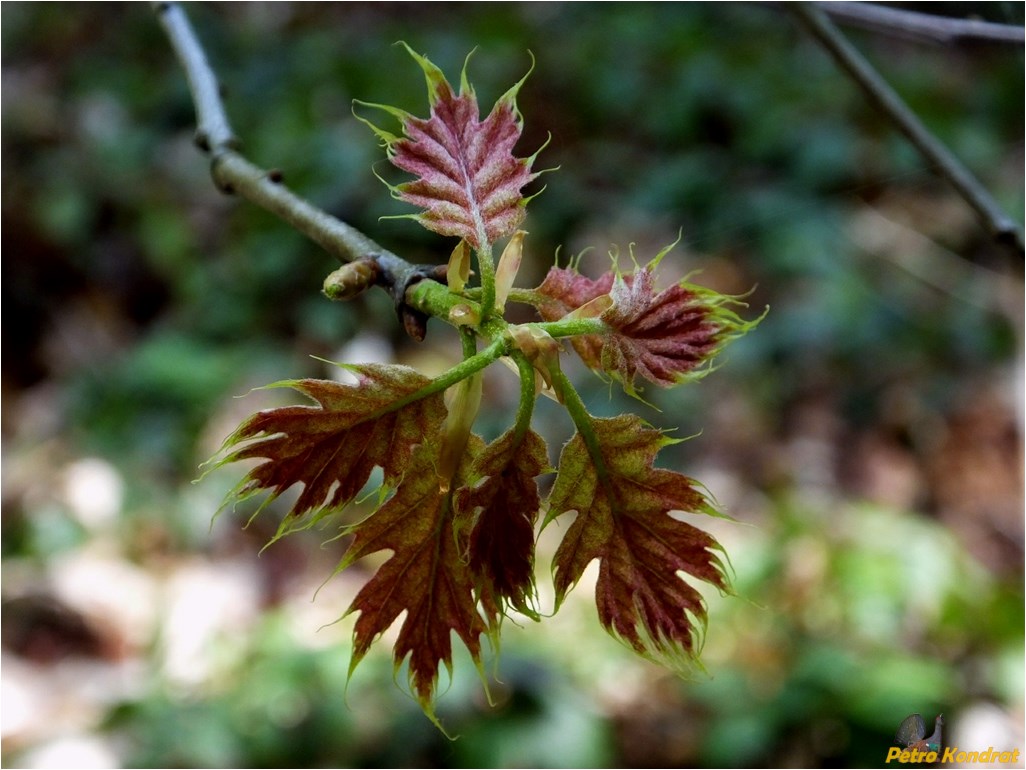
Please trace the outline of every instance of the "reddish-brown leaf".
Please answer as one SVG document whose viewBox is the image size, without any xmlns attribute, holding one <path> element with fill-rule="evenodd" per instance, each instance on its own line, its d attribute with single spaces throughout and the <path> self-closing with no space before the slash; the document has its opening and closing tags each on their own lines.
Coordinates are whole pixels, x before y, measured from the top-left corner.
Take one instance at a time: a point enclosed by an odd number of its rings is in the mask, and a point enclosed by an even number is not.
<svg viewBox="0 0 1026 770">
<path fill-rule="evenodd" d="M 397 670 L 408 656 L 410 688 L 428 715 L 433 717 L 433 701 L 441 664 L 451 671 L 452 659 L 451 633 L 455 631 L 477 663 L 482 655 L 480 637 L 490 628 L 478 609 L 473 577 L 453 534 L 452 494 L 441 490 L 435 470 L 438 449 L 426 444 L 418 448 L 396 493 L 372 515 L 349 530 L 356 534 L 339 567 L 339 571 L 368 554 L 389 549 L 392 555 L 358 593 L 346 614 L 359 612 L 354 631 L 354 648 L 350 670 L 363 658 L 372 643 L 405 611 L 405 616 L 392 652 Z M 471 455 L 480 450 L 480 440 L 474 437 L 467 450 Z"/>
<path fill-rule="evenodd" d="M 725 329 L 723 314 L 709 301 L 709 293 L 701 294 L 694 288 L 679 283 L 655 294 L 651 267 L 647 267 L 627 276 L 619 277 L 614 281 L 610 294 L 614 302 L 600 317 L 612 331 L 605 338 L 602 353 L 602 368 L 618 377 L 630 392 L 637 375 L 658 385 L 672 386 L 710 360 L 722 346 Z"/>
<path fill-rule="evenodd" d="M 522 188 L 538 175 L 530 172 L 534 158 L 516 158 L 513 149 L 521 134 L 522 120 L 516 105 L 516 96 L 523 79 L 499 99 L 487 117 L 481 120 L 476 94 L 463 77 L 458 96 L 440 70 L 427 59 L 408 49 L 425 73 L 429 87 L 430 118 L 422 119 L 386 105 L 370 105 L 390 113 L 400 121 L 405 137 L 401 138 L 370 124 L 386 144 L 390 162 L 417 178 L 392 188 L 396 197 L 423 210 L 421 214 L 411 216 L 432 232 L 461 238 L 476 249 L 513 233 L 525 216 Z"/>
<path fill-rule="evenodd" d="M 465 543 L 469 566 L 479 584 L 478 592 L 483 601 L 498 608 L 503 604 L 528 615 L 535 614 L 529 602 L 533 586 L 535 527 L 540 506 L 536 477 L 547 471 L 549 463 L 545 443 L 536 432 L 528 430 L 519 437 L 515 430 L 510 430 L 486 447 L 474 464 L 470 474 L 471 485 L 463 487 L 456 492 L 457 529 Z"/>
<path fill-rule="evenodd" d="M 382 467 L 386 484 L 393 484 L 404 474 L 415 446 L 438 434 L 446 412 L 441 393 L 413 400 L 411 396 L 431 382 L 408 367 L 372 364 L 348 367 L 360 379 L 357 385 L 311 379 L 282 382 L 277 385 L 293 388 L 314 400 L 317 406 L 294 406 L 264 410 L 248 419 L 226 440 L 224 450 L 233 450 L 219 464 L 252 458 L 267 458 L 251 470 L 231 495 L 239 501 L 266 490 L 269 502 L 298 482 L 304 487 L 288 515 L 294 520 L 317 509 L 336 509 L 349 503 L 367 482 L 374 466 Z"/>
<path fill-rule="evenodd" d="M 536 291 L 541 298 L 537 308 L 545 321 L 557 320 L 603 294 L 608 294 L 612 302 L 598 317 L 606 324 L 606 333 L 573 337 L 574 348 L 589 367 L 606 371 L 620 380 L 629 393 L 635 393 L 634 380 L 639 376 L 660 386 L 669 387 L 701 372 L 729 341 L 747 332 L 756 322 L 746 323 L 726 307 L 732 300 L 713 291 L 683 282 L 655 293 L 653 269 L 665 251 L 648 266 L 627 274 L 605 273 L 595 281 L 581 275 L 574 269 L 553 267 Z"/>
<path fill-rule="evenodd" d="M 599 617 L 604 627 L 638 652 L 671 664 L 690 662 L 698 652 L 700 632 L 706 620 L 705 604 L 699 592 L 680 576 L 682 572 L 728 591 L 723 565 L 718 555 L 719 545 L 710 535 L 669 515 L 671 511 L 715 513 L 691 479 L 673 471 L 652 467 L 658 450 L 672 441 L 634 415 L 624 415 L 609 419 L 592 418 L 589 441 L 578 432 L 564 448 L 549 503 L 548 522 L 569 511 L 578 512 L 555 554 L 554 565 L 557 606 L 594 558 L 600 561 L 596 595 Z"/>
</svg>

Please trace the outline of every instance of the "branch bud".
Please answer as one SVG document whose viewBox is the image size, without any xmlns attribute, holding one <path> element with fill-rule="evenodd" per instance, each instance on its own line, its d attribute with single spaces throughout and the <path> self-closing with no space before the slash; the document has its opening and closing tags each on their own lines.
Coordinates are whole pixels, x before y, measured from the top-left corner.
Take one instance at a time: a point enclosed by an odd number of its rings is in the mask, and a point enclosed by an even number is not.
<svg viewBox="0 0 1026 770">
<path fill-rule="evenodd" d="M 348 300 L 357 296 L 375 283 L 379 274 L 379 266 L 373 258 L 364 258 L 346 264 L 329 274 L 323 282 L 323 292 L 330 300 Z"/>
</svg>

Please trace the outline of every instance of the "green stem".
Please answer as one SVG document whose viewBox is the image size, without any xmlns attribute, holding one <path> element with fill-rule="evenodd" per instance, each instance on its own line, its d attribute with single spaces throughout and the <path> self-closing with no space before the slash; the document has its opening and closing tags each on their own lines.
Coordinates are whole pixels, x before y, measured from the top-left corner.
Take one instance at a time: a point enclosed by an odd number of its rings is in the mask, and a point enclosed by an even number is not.
<svg viewBox="0 0 1026 770">
<path fill-rule="evenodd" d="M 533 325 L 547 333 L 554 338 L 592 334 L 605 334 L 609 328 L 600 318 L 573 318 L 550 322 L 538 322 Z"/>
<path fill-rule="evenodd" d="M 460 327 L 460 333 L 464 360 L 474 357 L 477 352 L 476 336 L 472 329 L 465 327 Z"/>
<path fill-rule="evenodd" d="M 406 291 L 405 300 L 407 305 L 428 315 L 448 322 L 450 310 L 460 305 L 465 305 L 478 312 L 479 318 L 481 309 L 478 303 L 450 291 L 446 285 L 432 280 L 423 280 L 414 284 Z"/>
<path fill-rule="evenodd" d="M 408 305 L 431 316 L 445 320 L 449 318 L 449 313 L 455 306 L 466 305 L 478 312 L 481 322 L 478 330 L 487 338 L 493 340 L 503 337 L 509 326 L 503 319 L 496 317 L 488 318 L 485 314 L 485 302 L 482 290 L 480 304 L 469 298 L 452 293 L 444 284 L 429 280 L 423 280 L 411 286 L 406 295 L 406 301 Z M 607 325 L 599 318 L 570 318 L 547 322 L 536 322 L 532 325 L 556 338 L 593 334 L 605 334 L 608 330 Z M 482 289 L 487 282 L 482 275 Z M 494 291 L 494 275 L 492 275 L 492 288 Z"/>
<path fill-rule="evenodd" d="M 465 359 L 420 389 L 377 410 L 366 415 L 361 422 L 370 421 L 422 399 L 440 392 L 482 370 L 507 352 L 508 341 L 500 338 L 496 340 L 483 350 Z"/>
<path fill-rule="evenodd" d="M 493 313 L 495 306 L 495 268 L 492 256 L 492 247 L 490 243 L 484 241 L 481 247 L 476 251 L 481 284 L 481 320 L 487 320 Z"/>
<path fill-rule="evenodd" d="M 601 451 L 601 445 L 593 426 L 593 418 L 587 410 L 580 396 L 570 381 L 561 370 L 552 372 L 553 384 L 585 445 L 596 469 L 596 473 L 611 501 L 616 500 L 615 492 L 612 486 L 607 466 Z"/>
<path fill-rule="evenodd" d="M 518 445 L 522 441 L 530 426 L 536 395 L 536 373 L 534 367 L 522 352 L 515 350 L 510 353 L 518 368 L 521 383 L 520 390 L 520 398 L 514 427 L 513 444 Z"/>
<path fill-rule="evenodd" d="M 520 289 L 513 287 L 508 296 L 508 301 L 524 304 L 529 304 L 536 307 L 542 303 L 543 299 L 539 293 L 533 289 Z"/>
<path fill-rule="evenodd" d="M 545 298 L 534 289 L 522 289 L 514 287 L 510 291 L 506 301 L 522 304 L 528 304 L 537 307 L 545 301 Z M 472 287 L 465 290 L 465 296 L 476 299 L 479 299 L 481 295 L 481 287 Z"/>
</svg>

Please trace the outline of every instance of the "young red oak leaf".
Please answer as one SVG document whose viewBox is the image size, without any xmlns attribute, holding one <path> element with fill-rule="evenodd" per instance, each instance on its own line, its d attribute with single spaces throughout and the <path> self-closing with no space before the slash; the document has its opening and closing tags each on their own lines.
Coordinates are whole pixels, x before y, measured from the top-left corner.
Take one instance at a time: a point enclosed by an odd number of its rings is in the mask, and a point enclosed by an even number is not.
<svg viewBox="0 0 1026 770">
<path fill-rule="evenodd" d="M 481 635 L 488 633 L 495 619 L 485 620 L 478 608 L 471 569 L 463 557 L 453 533 L 452 493 L 440 490 L 435 471 L 438 455 L 437 448 L 425 443 L 417 449 L 395 494 L 368 518 L 348 529 L 355 536 L 338 568 L 339 572 L 364 556 L 387 549 L 393 554 L 357 594 L 346 614 L 359 613 L 354 630 L 354 647 L 350 667 L 351 674 L 378 636 L 388 629 L 401 613 L 406 613 L 393 649 L 396 670 L 408 656 L 410 689 L 428 716 L 434 719 L 433 700 L 442 663 L 451 673 L 452 659 L 451 633 L 456 632 L 480 667 Z M 480 450 L 481 440 L 472 436 L 462 470 L 467 468 L 469 459 Z M 458 473 L 457 481 L 462 483 L 463 475 Z"/>
<path fill-rule="evenodd" d="M 636 375 L 663 387 L 673 386 L 714 358 L 726 342 L 747 330 L 748 326 L 732 312 L 722 307 L 723 297 L 707 290 L 681 283 L 655 293 L 652 268 L 646 267 L 630 275 L 615 277 L 610 294 L 614 303 L 599 316 L 611 331 L 603 339 L 601 363 L 604 370 L 615 375 L 631 393 Z"/>
<path fill-rule="evenodd" d="M 345 367 L 359 377 L 356 385 L 313 379 L 286 381 L 270 387 L 290 387 L 312 398 L 317 405 L 292 406 L 265 410 L 250 417 L 225 441 L 222 451 L 233 450 L 216 465 L 252 458 L 267 458 L 249 472 L 228 497 L 240 502 L 262 491 L 269 492 L 265 505 L 298 482 L 305 486 L 289 512 L 288 520 L 299 519 L 312 510 L 335 510 L 347 504 L 360 492 L 375 466 L 383 467 L 385 484 L 393 484 L 405 473 L 415 446 L 438 433 L 447 413 L 440 392 L 419 398 L 415 395 L 432 381 L 406 366 L 370 364 Z"/>
<path fill-rule="evenodd" d="M 436 65 L 406 46 L 409 52 L 425 72 L 429 90 L 430 118 L 422 119 L 388 105 L 366 104 L 392 114 L 401 124 L 405 137 L 400 138 L 367 122 L 385 144 L 390 161 L 397 167 L 414 175 L 415 180 L 391 187 L 394 196 L 423 210 L 419 215 L 408 215 L 433 232 L 462 238 L 476 249 L 513 233 L 524 218 L 526 201 L 520 190 L 538 175 L 530 171 L 535 157 L 517 158 L 511 153 L 522 132 L 522 119 L 516 105 L 516 96 L 526 77 L 509 89 L 496 103 L 487 117 L 481 120 L 475 92 L 468 83 L 464 69 L 458 96 Z"/>
<path fill-rule="evenodd" d="M 557 607 L 593 559 L 600 559 L 596 596 L 600 622 L 608 631 L 644 655 L 682 669 L 696 658 L 706 617 L 705 600 L 679 573 L 686 573 L 728 592 L 728 584 L 717 541 L 706 533 L 669 515 L 673 511 L 716 513 L 691 479 L 672 471 L 652 467 L 660 448 L 674 442 L 632 414 L 608 419 L 590 418 L 590 438 L 577 433 L 564 448 L 550 498 L 546 524 L 569 511 L 578 513 L 559 545 L 553 562 Z"/>
<path fill-rule="evenodd" d="M 498 608 L 503 604 L 532 617 L 536 615 L 529 603 L 533 585 L 535 526 L 541 505 L 535 478 L 549 469 L 548 456 L 544 440 L 532 430 L 518 431 L 511 429 L 487 446 L 469 471 L 471 484 L 456 491 L 457 530 L 465 542 L 469 566 L 480 584 L 479 593 L 484 601 Z"/>
<path fill-rule="evenodd" d="M 648 266 L 623 275 L 609 271 L 595 281 L 581 275 L 573 268 L 552 268 L 536 292 L 542 298 L 537 307 L 544 320 L 556 320 L 607 293 L 612 302 L 598 317 L 605 323 L 607 331 L 600 335 L 583 335 L 572 339 L 575 349 L 589 367 L 606 371 L 622 382 L 628 393 L 635 393 L 634 382 L 637 376 L 667 388 L 708 371 L 705 367 L 728 342 L 750 330 L 759 321 L 745 322 L 725 306 L 734 300 L 707 289 L 683 282 L 656 293 L 654 286 L 654 268 L 665 253 L 665 249 Z"/>
</svg>

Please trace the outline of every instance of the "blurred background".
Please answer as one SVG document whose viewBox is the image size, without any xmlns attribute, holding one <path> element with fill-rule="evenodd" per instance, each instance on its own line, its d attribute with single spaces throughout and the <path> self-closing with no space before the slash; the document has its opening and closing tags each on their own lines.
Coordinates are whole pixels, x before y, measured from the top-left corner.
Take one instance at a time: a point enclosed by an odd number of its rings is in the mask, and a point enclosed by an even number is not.
<svg viewBox="0 0 1026 770">
<path fill-rule="evenodd" d="M 319 359 L 400 361 L 434 374 L 459 356 L 457 337 L 435 321 L 422 345 L 404 338 L 383 291 L 332 304 L 318 291 L 334 260 L 269 214 L 216 191 L 192 139 L 195 118 L 183 75 L 147 5 L 2 4 L 3 81 L 2 760 L 6 766 L 307 767 L 880 766 L 900 722 L 910 713 L 945 714 L 947 743 L 967 750 L 1023 748 L 1023 257 L 993 244 L 969 210 L 781 7 L 753 4 L 206 4 L 185 6 L 226 89 L 229 115 L 251 161 L 282 169 L 292 189 L 414 262 L 444 262 L 453 245 L 409 221 L 378 218 L 407 212 L 373 175 L 390 174 L 373 134 L 351 115 L 353 98 L 427 112 L 423 75 L 394 41 L 405 40 L 455 79 L 471 49 L 470 76 L 485 109 L 537 60 L 518 101 L 526 120 L 521 156 L 551 139 L 535 168 L 558 167 L 530 206 L 523 286 L 537 285 L 555 258 L 589 249 L 581 268 L 597 276 L 615 244 L 646 260 L 683 232 L 682 242 L 661 264 L 663 286 L 684 275 L 726 293 L 750 293 L 746 318 L 772 308 L 758 329 L 732 346 L 707 380 L 672 391 L 646 390 L 651 409 L 568 361 L 566 365 L 596 415 L 633 411 L 689 440 L 666 450 L 660 461 L 702 481 L 733 520 L 702 521 L 728 548 L 739 596 L 710 598 L 702 671 L 687 682 L 634 656 L 599 628 L 587 575 L 555 618 L 506 626 L 491 707 L 465 655 L 439 704 L 439 717 L 460 740 L 447 741 L 394 682 L 387 637 L 347 680 L 352 618 L 338 619 L 379 561 L 330 577 L 343 549 L 336 520 L 265 548 L 287 500 L 249 521 L 255 504 L 213 515 L 246 468 L 222 468 L 193 483 L 227 434 L 253 410 L 296 400 L 295 395 L 250 389 L 285 378 L 332 375 Z M 929 45 L 853 30 L 849 36 L 1017 221 L 1023 216 L 1023 48 Z M 493 437 L 512 419 L 517 387 L 511 374 L 494 372 L 478 429 Z M 915 9 L 1022 25 L 1022 3 L 945 3 Z M 543 399 L 536 416 L 553 458 L 572 427 Z M 560 533 L 551 528 L 538 544 L 541 608 L 551 609 L 550 557 Z"/>
</svg>

